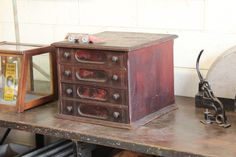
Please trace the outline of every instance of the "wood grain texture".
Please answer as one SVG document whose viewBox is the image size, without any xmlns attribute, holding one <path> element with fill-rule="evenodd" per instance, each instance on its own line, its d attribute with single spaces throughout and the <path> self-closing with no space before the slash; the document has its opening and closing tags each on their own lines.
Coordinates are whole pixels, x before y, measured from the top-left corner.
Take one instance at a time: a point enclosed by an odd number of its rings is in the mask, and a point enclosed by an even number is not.
<svg viewBox="0 0 236 157">
<path fill-rule="evenodd" d="M 108 105 L 113 112 L 108 117 L 103 119 L 111 122 L 115 122 L 122 127 L 124 125 L 117 122 L 125 123 L 131 127 L 132 127 L 134 122 L 139 120 L 143 123 L 135 123 L 142 125 L 153 119 L 161 114 L 159 110 L 174 103 L 173 58 L 173 39 L 177 37 L 175 35 L 161 34 L 138 33 L 124 32 L 103 32 L 95 35 L 98 37 L 103 38 L 105 42 L 101 44 L 87 44 L 63 42 L 59 42 L 51 44 L 57 48 L 59 77 L 60 83 L 60 101 L 59 105 L 65 106 L 67 104 L 60 103 L 69 97 L 71 101 L 87 101 L 88 106 L 91 100 L 93 103 L 97 103 L 97 106 Z M 78 96 L 78 86 L 83 86 L 95 90 L 104 89 L 109 95 L 107 99 L 102 101 L 88 99 Z M 106 125 L 109 124 L 101 119 L 99 123 L 97 116 L 89 116 L 85 114 L 76 115 L 74 119 L 76 120 L 88 118 L 86 122 L 97 123 Z M 113 110 L 113 105 L 119 104 L 121 108 L 126 105 L 128 106 L 128 110 L 123 111 L 117 110 Z M 60 106 L 59 114 L 67 114 L 67 111 L 62 110 L 66 108 Z M 85 95 L 98 95 L 87 91 Z M 100 110 L 99 107 L 94 107 L 94 110 Z M 116 80 L 112 79 L 114 75 L 118 78 Z M 114 98 L 114 94 L 118 94 L 118 98 Z M 115 116 L 124 120 L 116 120 Z M 81 60 L 77 60 L 80 54 Z M 81 79 L 83 74 L 85 79 Z M 73 119 L 71 114 L 69 119 Z M 114 56 L 117 60 L 113 61 Z M 90 79 L 93 78 L 100 78 L 101 79 Z M 78 111 L 78 108 L 73 109 Z M 69 117 L 64 115 L 64 118 Z M 156 112 L 156 114 L 151 114 Z"/>
<path fill-rule="evenodd" d="M 149 114 L 159 110 L 162 108 L 174 103 L 174 94 L 173 61 L 173 40 L 170 41 L 133 51 L 128 54 L 128 66 L 129 96 L 130 100 L 129 103 L 130 105 L 131 121 L 135 121 Z"/>
</svg>

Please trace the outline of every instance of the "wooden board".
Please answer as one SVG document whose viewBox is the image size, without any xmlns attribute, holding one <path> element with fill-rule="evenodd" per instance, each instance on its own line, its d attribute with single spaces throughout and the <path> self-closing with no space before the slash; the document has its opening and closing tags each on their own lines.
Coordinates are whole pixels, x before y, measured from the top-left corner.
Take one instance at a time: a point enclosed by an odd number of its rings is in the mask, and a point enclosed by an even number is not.
<svg viewBox="0 0 236 157">
<path fill-rule="evenodd" d="M 67 41 L 57 42 L 52 44 L 53 46 L 60 47 L 79 48 L 84 49 L 82 48 L 89 49 L 111 50 L 113 51 L 130 51 L 138 49 L 142 47 L 145 47 L 150 46 L 154 44 L 158 44 L 163 42 L 177 38 L 177 36 L 176 35 L 162 34 L 140 33 L 124 32 L 109 32 L 105 31 L 107 32 L 102 32 L 94 35 L 99 38 L 103 39 L 104 41 L 103 43 L 95 44 L 81 44 L 77 43 L 75 44 Z"/>
</svg>

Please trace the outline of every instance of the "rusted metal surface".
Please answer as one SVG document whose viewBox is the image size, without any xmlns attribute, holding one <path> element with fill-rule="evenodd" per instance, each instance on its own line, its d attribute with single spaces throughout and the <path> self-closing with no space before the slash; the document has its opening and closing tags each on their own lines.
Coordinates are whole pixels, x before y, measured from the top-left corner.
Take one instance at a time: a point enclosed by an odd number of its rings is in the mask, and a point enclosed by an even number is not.
<svg viewBox="0 0 236 157">
<path fill-rule="evenodd" d="M 166 157 L 186 157 L 184 156 L 193 157 L 236 157 L 236 151 L 235 147 L 236 139 L 236 114 L 232 112 L 227 113 L 228 119 L 233 126 L 227 129 L 213 125 L 204 125 L 199 122 L 202 118 L 202 109 L 196 109 L 194 105 L 194 99 L 181 97 L 176 97 L 176 102 L 179 107 L 178 109 L 154 120 L 148 124 L 132 130 L 128 130 L 102 126 L 66 120 L 62 120 L 54 117 L 57 112 L 56 102 L 32 109 L 20 114 L 0 111 L 0 126 L 36 133 L 64 138 L 76 140 L 83 142 L 107 146 L 124 149 Z"/>
</svg>

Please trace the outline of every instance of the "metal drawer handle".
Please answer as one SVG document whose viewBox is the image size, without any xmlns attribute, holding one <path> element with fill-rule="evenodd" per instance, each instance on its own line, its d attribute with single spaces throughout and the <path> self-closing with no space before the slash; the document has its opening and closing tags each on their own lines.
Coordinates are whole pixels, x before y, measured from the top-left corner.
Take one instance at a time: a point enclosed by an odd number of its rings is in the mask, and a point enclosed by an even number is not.
<svg viewBox="0 0 236 157">
<path fill-rule="evenodd" d="M 64 75 L 68 77 L 71 76 L 71 71 L 69 70 L 65 70 L 64 73 Z"/>
<path fill-rule="evenodd" d="M 93 100 L 103 101 L 107 101 L 107 98 L 106 97 L 102 98 L 100 97 L 86 96 L 80 93 L 80 86 L 77 90 L 77 94 L 79 97 L 83 99 L 83 98 Z M 98 92 L 97 94 L 99 94 Z M 105 91 L 105 90 L 104 89 L 104 91 Z M 106 90 L 106 92 L 107 92 L 107 91 Z"/>
<path fill-rule="evenodd" d="M 112 62 L 118 62 L 119 58 L 116 56 L 112 56 Z"/>
<path fill-rule="evenodd" d="M 89 61 L 78 59 L 76 56 L 75 58 L 79 63 L 83 63 L 96 64 L 104 64 L 104 62 L 94 61 Z"/>
<path fill-rule="evenodd" d="M 112 80 L 117 81 L 119 79 L 118 75 L 113 74 L 115 75 L 112 76 Z"/>
<path fill-rule="evenodd" d="M 66 89 L 66 93 L 69 95 L 71 95 L 73 91 L 71 88 L 67 88 L 69 89 Z"/>
<path fill-rule="evenodd" d="M 80 72 L 76 72 L 75 75 L 78 80 L 85 81 L 95 82 L 99 82 L 102 83 L 107 81 L 107 77 L 106 75 L 104 79 L 88 78 L 82 78 L 79 73 Z"/>
<path fill-rule="evenodd" d="M 80 107 L 78 107 L 77 110 L 79 115 L 85 117 L 92 118 L 101 119 L 105 119 L 103 120 L 108 119 L 107 115 L 99 116 L 93 115 L 82 113 Z"/>
<path fill-rule="evenodd" d="M 120 98 L 120 94 L 118 93 L 114 93 L 112 97 L 113 97 L 114 100 L 118 100 Z"/>
<path fill-rule="evenodd" d="M 118 112 L 113 112 L 113 116 L 116 120 L 117 119 L 120 117 L 120 113 Z"/>
<path fill-rule="evenodd" d="M 70 113 L 72 111 L 73 107 L 71 106 L 67 106 L 67 109 Z"/>
<path fill-rule="evenodd" d="M 70 57 L 70 53 L 68 52 L 64 52 L 63 56 L 65 57 L 63 58 L 69 59 Z"/>
<path fill-rule="evenodd" d="M 77 61 L 77 62 L 82 63 L 97 64 L 105 64 L 106 59 L 106 55 L 104 53 L 89 51 L 78 50 L 76 51 L 74 56 Z"/>
</svg>

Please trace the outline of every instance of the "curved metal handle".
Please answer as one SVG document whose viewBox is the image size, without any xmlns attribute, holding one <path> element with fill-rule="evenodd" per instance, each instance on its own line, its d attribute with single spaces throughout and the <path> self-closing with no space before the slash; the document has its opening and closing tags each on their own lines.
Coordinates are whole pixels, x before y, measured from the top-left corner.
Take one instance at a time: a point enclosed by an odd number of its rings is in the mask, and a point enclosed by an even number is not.
<svg viewBox="0 0 236 157">
<path fill-rule="evenodd" d="M 82 98 L 93 100 L 103 101 L 107 101 L 107 98 L 95 98 L 91 96 L 83 96 L 85 95 L 81 94 L 79 88 L 80 90 L 80 86 L 77 90 L 77 94 L 80 98 L 84 99 Z"/>
<path fill-rule="evenodd" d="M 84 113 L 81 111 L 80 107 L 80 105 L 77 109 L 79 115 L 85 117 L 99 119 L 105 119 L 103 120 L 108 119 L 108 116 L 106 115 L 98 116 Z"/>
<path fill-rule="evenodd" d="M 80 63 L 84 63 L 95 64 L 104 64 L 104 62 L 94 61 L 90 61 L 82 60 L 78 58 L 74 58 Z"/>
<path fill-rule="evenodd" d="M 86 78 L 82 78 L 79 73 L 80 72 L 76 72 L 75 75 L 78 80 L 85 81 L 93 82 L 97 82 L 101 83 L 102 82 L 106 82 L 107 80 L 107 75 L 105 79 L 102 79 L 98 80 L 100 79 Z"/>
<path fill-rule="evenodd" d="M 204 50 L 201 50 L 198 56 L 196 63 L 196 68 L 198 76 L 201 82 L 204 80 L 200 72 L 199 65 L 200 58 Z"/>
</svg>

